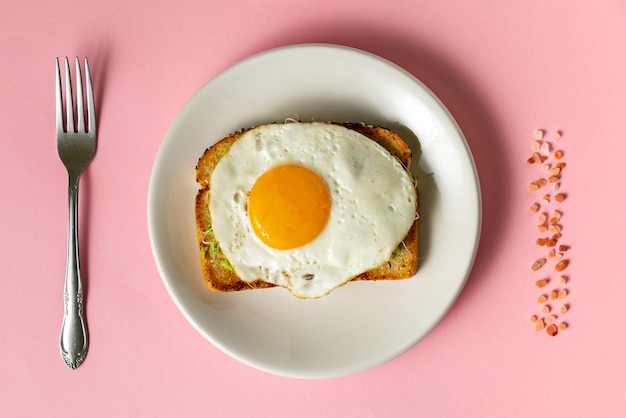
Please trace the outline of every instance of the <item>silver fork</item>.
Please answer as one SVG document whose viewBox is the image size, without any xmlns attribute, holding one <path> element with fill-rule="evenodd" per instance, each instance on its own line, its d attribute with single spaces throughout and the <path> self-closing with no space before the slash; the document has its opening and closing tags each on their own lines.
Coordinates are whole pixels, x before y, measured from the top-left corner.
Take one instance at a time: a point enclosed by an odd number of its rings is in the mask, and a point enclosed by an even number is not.
<svg viewBox="0 0 626 418">
<path fill-rule="evenodd" d="M 65 58 L 65 110 L 63 104 L 60 67 L 58 57 L 56 61 L 56 116 L 57 146 L 59 155 L 68 172 L 69 182 L 68 192 L 69 198 L 69 210 L 66 270 L 64 286 L 64 313 L 60 337 L 60 352 L 67 366 L 71 369 L 76 369 L 83 361 L 88 351 L 88 337 L 83 305 L 83 290 L 80 269 L 78 242 L 78 194 L 80 177 L 83 171 L 92 160 L 96 149 L 96 115 L 91 78 L 87 58 L 84 59 L 87 103 L 87 126 L 85 123 L 82 80 L 80 62 L 77 56 L 76 61 L 76 103 L 77 113 L 76 118 L 77 126 L 75 131 L 74 122 L 74 110 L 69 60 Z"/>
</svg>

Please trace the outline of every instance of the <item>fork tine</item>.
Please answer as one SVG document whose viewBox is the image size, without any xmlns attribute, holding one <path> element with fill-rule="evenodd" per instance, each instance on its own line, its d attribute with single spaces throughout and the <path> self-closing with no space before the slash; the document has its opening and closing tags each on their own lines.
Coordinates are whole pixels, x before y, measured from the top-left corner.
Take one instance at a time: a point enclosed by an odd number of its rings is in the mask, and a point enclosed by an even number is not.
<svg viewBox="0 0 626 418">
<path fill-rule="evenodd" d="M 87 58 L 85 56 L 84 61 L 86 84 L 87 104 L 88 120 L 88 132 L 96 135 L 96 115 L 95 110 L 94 95 L 92 85 L 91 76 L 90 72 Z"/>
<path fill-rule="evenodd" d="M 65 98 L 66 104 L 66 131 L 70 133 L 74 133 L 74 119 L 73 100 L 71 80 L 69 61 L 67 57 L 65 58 L 66 92 Z"/>
<path fill-rule="evenodd" d="M 77 119 L 77 132 L 85 132 L 84 109 L 83 98 L 82 76 L 81 71 L 80 62 L 78 57 L 75 58 L 76 72 L 76 97 Z"/>
<path fill-rule="evenodd" d="M 64 129 L 63 118 L 63 110 L 61 79 L 59 60 L 60 59 L 56 58 L 56 126 L 57 134 L 63 133 Z"/>
</svg>

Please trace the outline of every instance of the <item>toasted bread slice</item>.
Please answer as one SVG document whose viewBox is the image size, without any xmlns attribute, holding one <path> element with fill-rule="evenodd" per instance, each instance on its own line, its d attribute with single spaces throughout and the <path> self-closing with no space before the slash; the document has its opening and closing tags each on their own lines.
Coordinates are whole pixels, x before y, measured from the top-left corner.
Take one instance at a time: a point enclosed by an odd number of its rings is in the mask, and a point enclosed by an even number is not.
<svg viewBox="0 0 626 418">
<path fill-rule="evenodd" d="M 210 181 L 213 170 L 221 158 L 226 154 L 230 147 L 246 130 L 230 134 L 206 150 L 200 158 L 196 167 L 196 179 L 200 187 L 195 202 L 196 225 L 199 245 L 201 255 L 200 259 L 205 283 L 211 290 L 224 292 L 273 287 L 276 285 L 259 280 L 252 282 L 247 282 L 239 278 L 222 252 L 213 235 L 211 226 L 212 222 L 209 209 L 210 189 Z M 414 275 L 418 268 L 419 204 L 419 193 L 416 186 L 417 199 L 416 204 L 416 218 L 405 238 L 394 252 L 390 260 L 378 267 L 356 276 L 353 280 L 392 280 L 408 278 Z M 338 124 L 360 133 L 381 145 L 400 161 L 407 170 L 411 163 L 411 151 L 407 144 L 395 133 L 385 128 L 358 123 L 340 123 Z"/>
</svg>

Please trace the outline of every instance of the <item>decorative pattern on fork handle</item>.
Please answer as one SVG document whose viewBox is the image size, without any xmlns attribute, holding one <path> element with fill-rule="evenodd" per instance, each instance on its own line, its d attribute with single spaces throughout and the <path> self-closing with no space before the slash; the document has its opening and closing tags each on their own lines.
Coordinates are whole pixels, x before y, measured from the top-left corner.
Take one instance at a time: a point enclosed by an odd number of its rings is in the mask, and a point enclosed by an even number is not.
<svg viewBox="0 0 626 418">
<path fill-rule="evenodd" d="M 62 326 L 62 331 L 60 339 L 60 348 L 62 357 L 66 364 L 71 369 L 76 369 L 83 361 L 87 353 L 88 345 L 88 341 L 83 313 L 83 297 L 82 290 L 77 292 L 75 300 L 71 300 L 68 292 L 64 291 L 64 322 Z M 63 339 L 70 339 L 67 342 Z M 71 320 L 74 324 L 70 325 Z M 64 338 L 65 335 L 70 338 Z"/>
</svg>

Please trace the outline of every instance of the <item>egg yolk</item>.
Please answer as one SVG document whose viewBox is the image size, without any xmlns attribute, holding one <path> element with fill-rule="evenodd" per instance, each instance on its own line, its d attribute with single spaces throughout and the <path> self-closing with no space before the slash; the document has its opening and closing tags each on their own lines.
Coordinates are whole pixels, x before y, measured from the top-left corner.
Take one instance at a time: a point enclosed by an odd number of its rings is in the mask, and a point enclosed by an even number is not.
<svg viewBox="0 0 626 418">
<path fill-rule="evenodd" d="M 304 245 L 314 240 L 323 230 L 330 216 L 331 199 L 329 191 L 325 183 L 318 174 L 303 166 L 292 164 L 275 166 L 268 170 L 259 177 L 250 191 L 248 201 L 248 212 L 252 228 L 261 241 L 274 249 L 285 250 L 296 248 Z"/>
</svg>

